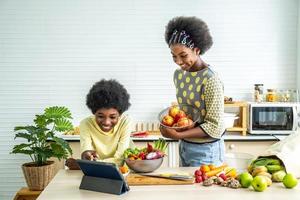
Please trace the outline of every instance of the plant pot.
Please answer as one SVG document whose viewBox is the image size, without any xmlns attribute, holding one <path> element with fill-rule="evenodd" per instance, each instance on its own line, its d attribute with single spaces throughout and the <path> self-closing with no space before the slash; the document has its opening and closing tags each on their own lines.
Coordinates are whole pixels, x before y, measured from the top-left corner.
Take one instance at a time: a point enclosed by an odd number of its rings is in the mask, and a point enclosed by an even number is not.
<svg viewBox="0 0 300 200">
<path fill-rule="evenodd" d="M 54 161 L 47 161 L 47 164 L 42 166 L 36 166 L 36 164 L 32 162 L 23 164 L 22 167 L 22 168 L 26 182 L 30 190 L 43 190 L 48 184 L 51 181 L 55 174 L 55 166 Z"/>
</svg>

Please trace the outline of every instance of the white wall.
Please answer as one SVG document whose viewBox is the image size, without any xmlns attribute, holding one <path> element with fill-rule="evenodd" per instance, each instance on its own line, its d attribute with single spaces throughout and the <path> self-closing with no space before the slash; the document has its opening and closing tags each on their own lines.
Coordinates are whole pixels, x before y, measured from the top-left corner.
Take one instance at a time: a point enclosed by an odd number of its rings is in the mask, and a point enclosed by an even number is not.
<svg viewBox="0 0 300 200">
<path fill-rule="evenodd" d="M 243 1 L 239 0 L 199 0 L 182 1 L 178 0 L 168 1 L 156 0 L 106 1 L 88 0 L 26 0 L 0 0 L 0 147 L 0 199 L 11 199 L 16 190 L 25 184 L 19 165 L 28 159 L 22 155 L 9 155 L 14 143 L 12 130 L 14 126 L 31 123 L 33 116 L 47 106 L 54 105 L 65 105 L 71 109 L 74 119 L 74 124 L 78 125 L 79 121 L 90 113 L 85 104 L 85 97 L 92 84 L 102 78 L 115 78 L 125 85 L 131 95 L 132 106 L 128 112 L 135 121 L 155 120 L 157 113 L 176 98 L 172 82 L 172 73 L 175 67 L 164 39 L 164 27 L 170 18 L 180 15 L 196 15 L 208 23 L 215 43 L 203 58 L 222 76 L 225 87 L 225 95 L 238 99 L 250 99 L 254 83 L 264 83 L 266 88 L 296 88 L 297 45 L 298 1 L 264 0 Z"/>
<path fill-rule="evenodd" d="M 298 1 L 298 25 L 297 29 L 298 33 L 297 51 L 297 76 L 296 74 L 297 80 L 297 86 L 299 93 L 300 91 L 300 39 L 299 41 L 300 35 L 300 17 L 299 13 L 300 7 L 300 1 Z M 299 100 L 300 98 L 300 93 L 299 95 Z"/>
</svg>

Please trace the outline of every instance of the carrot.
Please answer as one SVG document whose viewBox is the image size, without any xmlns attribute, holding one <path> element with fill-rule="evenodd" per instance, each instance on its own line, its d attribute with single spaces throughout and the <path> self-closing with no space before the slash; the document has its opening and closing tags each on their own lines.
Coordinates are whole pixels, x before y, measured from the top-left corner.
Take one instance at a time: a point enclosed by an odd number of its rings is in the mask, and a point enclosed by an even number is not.
<svg viewBox="0 0 300 200">
<path fill-rule="evenodd" d="M 227 164 L 224 164 L 220 166 L 215 168 L 215 169 L 212 170 L 205 173 L 207 176 L 207 177 L 211 177 L 216 175 L 222 171 L 227 167 Z"/>
</svg>

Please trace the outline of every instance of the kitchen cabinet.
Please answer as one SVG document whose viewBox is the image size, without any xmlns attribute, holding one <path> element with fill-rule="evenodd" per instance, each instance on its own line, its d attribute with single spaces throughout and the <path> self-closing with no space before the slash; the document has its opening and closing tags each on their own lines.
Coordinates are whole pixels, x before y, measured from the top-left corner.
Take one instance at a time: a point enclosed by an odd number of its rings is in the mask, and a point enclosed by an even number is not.
<svg viewBox="0 0 300 200">
<path fill-rule="evenodd" d="M 238 123 L 233 126 L 233 127 L 225 129 L 227 130 L 225 131 L 232 132 L 241 132 L 243 136 L 245 136 L 247 132 L 247 109 L 248 105 L 247 102 L 241 102 L 243 101 L 239 102 L 225 103 L 224 105 L 225 113 L 228 108 L 237 108 L 238 110 L 238 117 L 239 115 Z"/>
<path fill-rule="evenodd" d="M 252 155 L 257 156 L 264 152 L 268 147 L 276 142 L 277 141 L 225 141 L 225 148 L 227 153 L 232 152 L 240 152 L 252 154 Z"/>
</svg>

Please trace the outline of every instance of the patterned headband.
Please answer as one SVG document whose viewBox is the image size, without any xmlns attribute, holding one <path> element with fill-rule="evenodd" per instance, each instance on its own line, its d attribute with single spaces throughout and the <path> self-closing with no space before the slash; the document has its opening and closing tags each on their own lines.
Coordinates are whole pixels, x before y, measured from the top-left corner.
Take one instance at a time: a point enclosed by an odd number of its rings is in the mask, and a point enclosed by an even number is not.
<svg viewBox="0 0 300 200">
<path fill-rule="evenodd" d="M 171 44 L 175 44 L 179 43 L 184 45 L 192 49 L 194 48 L 194 43 L 190 37 L 190 35 L 189 35 L 184 31 L 186 30 L 183 30 L 179 32 L 175 29 L 173 32 L 171 37 L 168 43 L 170 47 Z"/>
</svg>

